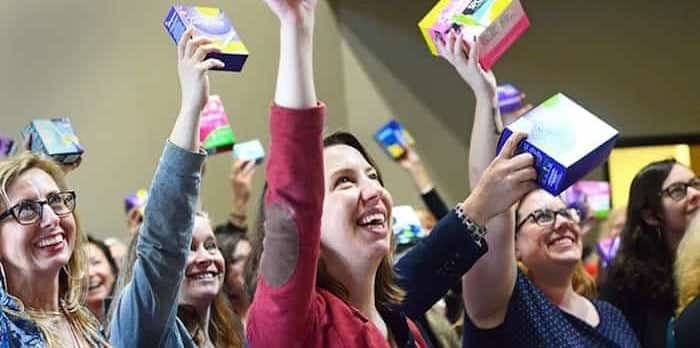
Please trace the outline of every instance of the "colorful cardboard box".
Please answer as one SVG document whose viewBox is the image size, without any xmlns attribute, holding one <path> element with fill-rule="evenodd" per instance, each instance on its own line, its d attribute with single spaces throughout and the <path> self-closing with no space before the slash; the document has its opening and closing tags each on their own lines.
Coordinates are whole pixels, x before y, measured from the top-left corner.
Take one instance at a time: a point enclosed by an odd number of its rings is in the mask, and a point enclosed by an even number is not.
<svg viewBox="0 0 700 348">
<path fill-rule="evenodd" d="M 606 160 L 619 135 L 618 131 L 564 95 L 559 93 L 524 115 L 512 124 L 505 128 L 498 142 L 498 148 L 499 152 L 509 137 L 516 131 L 528 133 L 529 137 L 518 145 L 518 152 L 530 152 L 535 158 L 538 184 L 553 195 L 558 195 Z"/>
<path fill-rule="evenodd" d="M 144 215 L 145 209 L 146 204 L 148 199 L 148 191 L 145 189 L 140 189 L 135 193 L 133 193 L 126 196 L 124 200 L 125 208 L 125 213 L 129 213 L 133 209 L 139 209 L 141 215 Z"/>
<path fill-rule="evenodd" d="M 529 27 L 530 23 L 519 0 L 440 0 L 418 24 L 432 54 L 439 55 L 435 42 L 444 39 L 451 28 L 458 29 L 469 38 L 477 37 L 476 43 L 480 50 L 479 61 L 484 69 L 489 70 L 505 52 L 523 33 Z"/>
<path fill-rule="evenodd" d="M 231 127 L 221 99 L 218 95 L 211 95 L 208 99 L 207 103 L 201 112 L 199 138 L 203 147 L 208 154 L 215 154 L 231 150 L 235 142 L 235 136 Z"/>
<path fill-rule="evenodd" d="M 188 6 L 172 6 L 169 11 L 163 23 L 166 30 L 170 35 L 174 42 L 177 44 L 185 30 L 191 26 L 195 29 L 194 36 L 205 36 L 211 39 L 215 43 L 222 52 L 209 54 L 206 58 L 215 58 L 221 60 L 226 65 L 222 68 L 214 68 L 213 70 L 241 71 L 249 53 L 230 21 L 221 9 L 212 7 Z"/>
<path fill-rule="evenodd" d="M 245 161 L 253 161 L 256 165 L 260 165 L 264 160 L 265 156 L 265 152 L 264 147 L 259 140 L 255 139 L 250 141 L 239 143 L 234 145 L 233 152 L 234 158 Z"/>
<path fill-rule="evenodd" d="M 504 114 L 511 113 L 516 111 L 522 107 L 522 100 L 521 93 L 516 87 L 511 84 L 506 84 L 497 86 L 497 94 L 499 110 L 502 115 Z"/>
<path fill-rule="evenodd" d="M 58 162 L 67 165 L 75 163 L 82 155 L 85 151 L 74 131 L 68 118 L 54 118 L 46 119 L 34 120 L 27 125 L 22 132 L 23 138 L 29 141 L 29 150 L 35 153 L 47 155 L 51 157 Z"/>
<path fill-rule="evenodd" d="M 0 159 L 2 159 L 8 157 L 14 152 L 14 148 L 15 144 L 13 139 L 8 137 L 5 137 L 0 135 Z"/>
<path fill-rule="evenodd" d="M 415 142 L 412 136 L 396 120 L 392 119 L 382 126 L 374 133 L 374 138 L 390 157 L 392 157 L 395 161 L 400 159 L 406 154 L 405 146 L 413 146 Z"/>
<path fill-rule="evenodd" d="M 399 206 L 394 206 L 392 209 L 392 229 L 398 245 L 413 244 L 428 234 L 422 229 L 419 218 L 415 210 L 412 206 L 404 205 Z"/>
<path fill-rule="evenodd" d="M 573 207 L 587 212 L 591 216 L 598 219 L 604 219 L 609 215 L 611 207 L 610 184 L 605 181 L 581 180 L 574 184 L 561 194 L 568 206 Z"/>
</svg>

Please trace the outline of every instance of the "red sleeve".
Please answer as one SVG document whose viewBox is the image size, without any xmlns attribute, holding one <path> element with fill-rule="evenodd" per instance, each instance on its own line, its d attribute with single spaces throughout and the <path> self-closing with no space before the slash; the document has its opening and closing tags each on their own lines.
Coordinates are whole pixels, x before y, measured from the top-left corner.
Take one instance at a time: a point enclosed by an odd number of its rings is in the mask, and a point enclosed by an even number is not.
<svg viewBox="0 0 700 348">
<path fill-rule="evenodd" d="M 301 110 L 289 109 L 273 105 L 270 114 L 270 147 L 266 173 L 268 187 L 265 197 L 265 236 L 256 293 L 248 315 L 247 328 L 247 338 L 252 347 L 300 346 L 316 321 L 313 308 L 316 282 L 316 272 L 320 249 L 320 227 L 324 192 L 322 135 L 325 107 L 321 104 L 314 108 Z"/>
</svg>

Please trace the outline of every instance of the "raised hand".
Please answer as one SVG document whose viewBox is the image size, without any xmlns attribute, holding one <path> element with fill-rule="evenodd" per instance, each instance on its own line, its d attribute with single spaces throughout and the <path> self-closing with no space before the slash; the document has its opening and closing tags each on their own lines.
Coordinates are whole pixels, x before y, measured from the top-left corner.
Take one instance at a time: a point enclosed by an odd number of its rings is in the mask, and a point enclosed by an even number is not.
<svg viewBox="0 0 700 348">
<path fill-rule="evenodd" d="M 526 194 L 537 187 L 535 180 L 537 176 L 534 166 L 534 157 L 530 153 L 515 154 L 518 144 L 527 137 L 526 133 L 518 133 L 512 134 L 501 151 L 486 169 L 471 194 L 463 203 L 463 208 L 478 224 L 484 224 L 493 217 L 504 212 L 512 206 Z"/>
<path fill-rule="evenodd" d="M 223 68 L 224 63 L 218 59 L 212 58 L 206 59 L 207 54 L 221 51 L 211 42 L 210 38 L 202 37 L 194 37 L 192 27 L 185 31 L 180 40 L 177 47 L 178 59 L 178 72 L 181 90 L 182 112 L 195 112 L 199 114 L 206 103 L 209 95 L 209 82 L 207 71 L 215 67 Z"/>
<path fill-rule="evenodd" d="M 313 13 L 317 4 L 317 0 L 264 0 L 265 2 L 272 11 L 277 16 L 281 23 L 294 24 L 303 24 L 313 20 Z"/>
<path fill-rule="evenodd" d="M 469 85 L 477 96 L 483 96 L 491 98 L 495 95 L 497 84 L 495 76 L 491 70 L 485 71 L 478 62 L 479 52 L 475 37 L 465 39 L 464 35 L 451 30 L 446 36 L 445 41 L 438 40 L 437 45 L 438 50 L 441 56 L 454 66 L 458 73 Z"/>
<path fill-rule="evenodd" d="M 254 161 L 246 161 L 235 159 L 232 165 L 229 178 L 232 191 L 234 202 L 239 202 L 246 204 L 249 200 L 251 191 L 253 175 L 254 175 L 256 168 Z"/>
</svg>

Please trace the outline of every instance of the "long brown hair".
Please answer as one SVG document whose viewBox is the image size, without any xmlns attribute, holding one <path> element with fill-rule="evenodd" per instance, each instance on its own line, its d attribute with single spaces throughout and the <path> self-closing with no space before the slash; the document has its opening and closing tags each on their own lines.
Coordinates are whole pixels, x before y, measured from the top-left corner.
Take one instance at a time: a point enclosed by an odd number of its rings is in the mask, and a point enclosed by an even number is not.
<svg viewBox="0 0 700 348">
<path fill-rule="evenodd" d="M 626 222 L 620 235 L 621 241 L 620 249 L 608 271 L 605 289 L 605 298 L 624 311 L 635 308 L 641 304 L 653 307 L 664 312 L 672 312 L 676 304 L 677 295 L 672 275 L 674 256 L 668 248 L 662 225 L 650 225 L 644 218 L 645 214 L 651 213 L 661 222 L 663 215 L 662 198 L 660 194 L 663 184 L 677 161 L 670 159 L 651 163 L 639 171 L 631 183 Z"/>
<path fill-rule="evenodd" d="M 235 321 L 235 318 L 240 318 L 231 310 L 231 305 L 223 291 L 219 291 L 210 307 L 210 315 L 208 329 L 208 335 L 214 347 L 243 347 L 241 336 L 243 329 L 240 319 Z M 196 345 L 201 345 L 204 341 L 205 337 L 201 325 L 201 319 L 196 311 L 192 306 L 186 305 L 179 305 L 177 315 L 187 329 Z"/>
<path fill-rule="evenodd" d="M 72 254 L 67 264 L 59 272 L 59 301 L 66 317 L 79 334 L 92 346 L 110 346 L 104 338 L 100 330 L 100 324 L 85 305 L 88 287 L 87 266 L 87 259 L 82 245 L 88 241 L 80 226 L 80 219 L 75 211 L 73 215 L 75 222 L 75 240 Z M 55 182 L 61 191 L 69 190 L 63 172 L 53 160 L 44 159 L 29 151 L 0 162 L 0 209 L 8 209 L 9 201 L 7 189 L 19 176 L 31 169 L 38 169 L 48 174 Z M 20 311 L 15 311 L 3 305 L 1 310 L 11 317 L 20 318 L 34 322 L 38 327 L 48 347 L 57 347 L 59 342 L 54 332 L 56 328 L 46 327 L 35 320 L 45 316 L 45 312 L 34 310 L 25 310 L 21 300 L 5 289 L 10 297 L 20 304 Z"/>
</svg>

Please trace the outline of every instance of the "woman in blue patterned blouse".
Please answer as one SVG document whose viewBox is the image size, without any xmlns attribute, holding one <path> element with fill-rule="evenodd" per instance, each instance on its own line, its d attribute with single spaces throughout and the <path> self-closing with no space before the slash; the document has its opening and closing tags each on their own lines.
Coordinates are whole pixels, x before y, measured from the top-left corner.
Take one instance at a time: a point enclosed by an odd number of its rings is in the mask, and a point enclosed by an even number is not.
<svg viewBox="0 0 700 348">
<path fill-rule="evenodd" d="M 0 270 L 2 277 L 0 292 L 0 347 L 40 347 L 107 346 L 98 321 L 81 302 L 87 293 L 87 264 L 82 245 L 87 242 L 75 215 L 76 195 L 66 185 L 63 172 L 56 164 L 30 153 L 25 153 L 0 163 Z"/>
<path fill-rule="evenodd" d="M 581 264 L 582 240 L 577 211 L 567 208 L 562 200 L 542 190 L 535 190 L 526 195 L 519 203 L 515 214 L 507 212 L 491 219 L 486 225 L 490 232 L 486 237 L 489 250 L 463 278 L 463 294 L 466 311 L 463 342 L 466 347 L 597 347 L 617 346 L 634 347 L 639 345 L 634 334 L 620 312 L 610 304 L 588 298 L 595 292 L 592 280 L 586 277 Z M 470 148 L 470 182 L 473 188 L 495 154 L 496 144 L 503 122 L 498 111 L 495 77 L 491 71 L 484 71 L 478 63 L 478 48 L 471 42 L 468 46 L 466 40 L 473 40 L 453 31 L 438 46 L 443 57 L 449 61 L 475 93 L 476 105 Z M 520 154 L 523 163 L 532 163 L 534 159 L 528 154 Z M 527 180 L 519 185 L 531 185 L 533 181 Z M 534 170 L 528 167 L 533 173 L 525 177 L 535 178 Z M 518 263 L 524 266 L 522 271 L 517 267 Z M 467 46 L 474 48 L 467 52 Z"/>
</svg>

